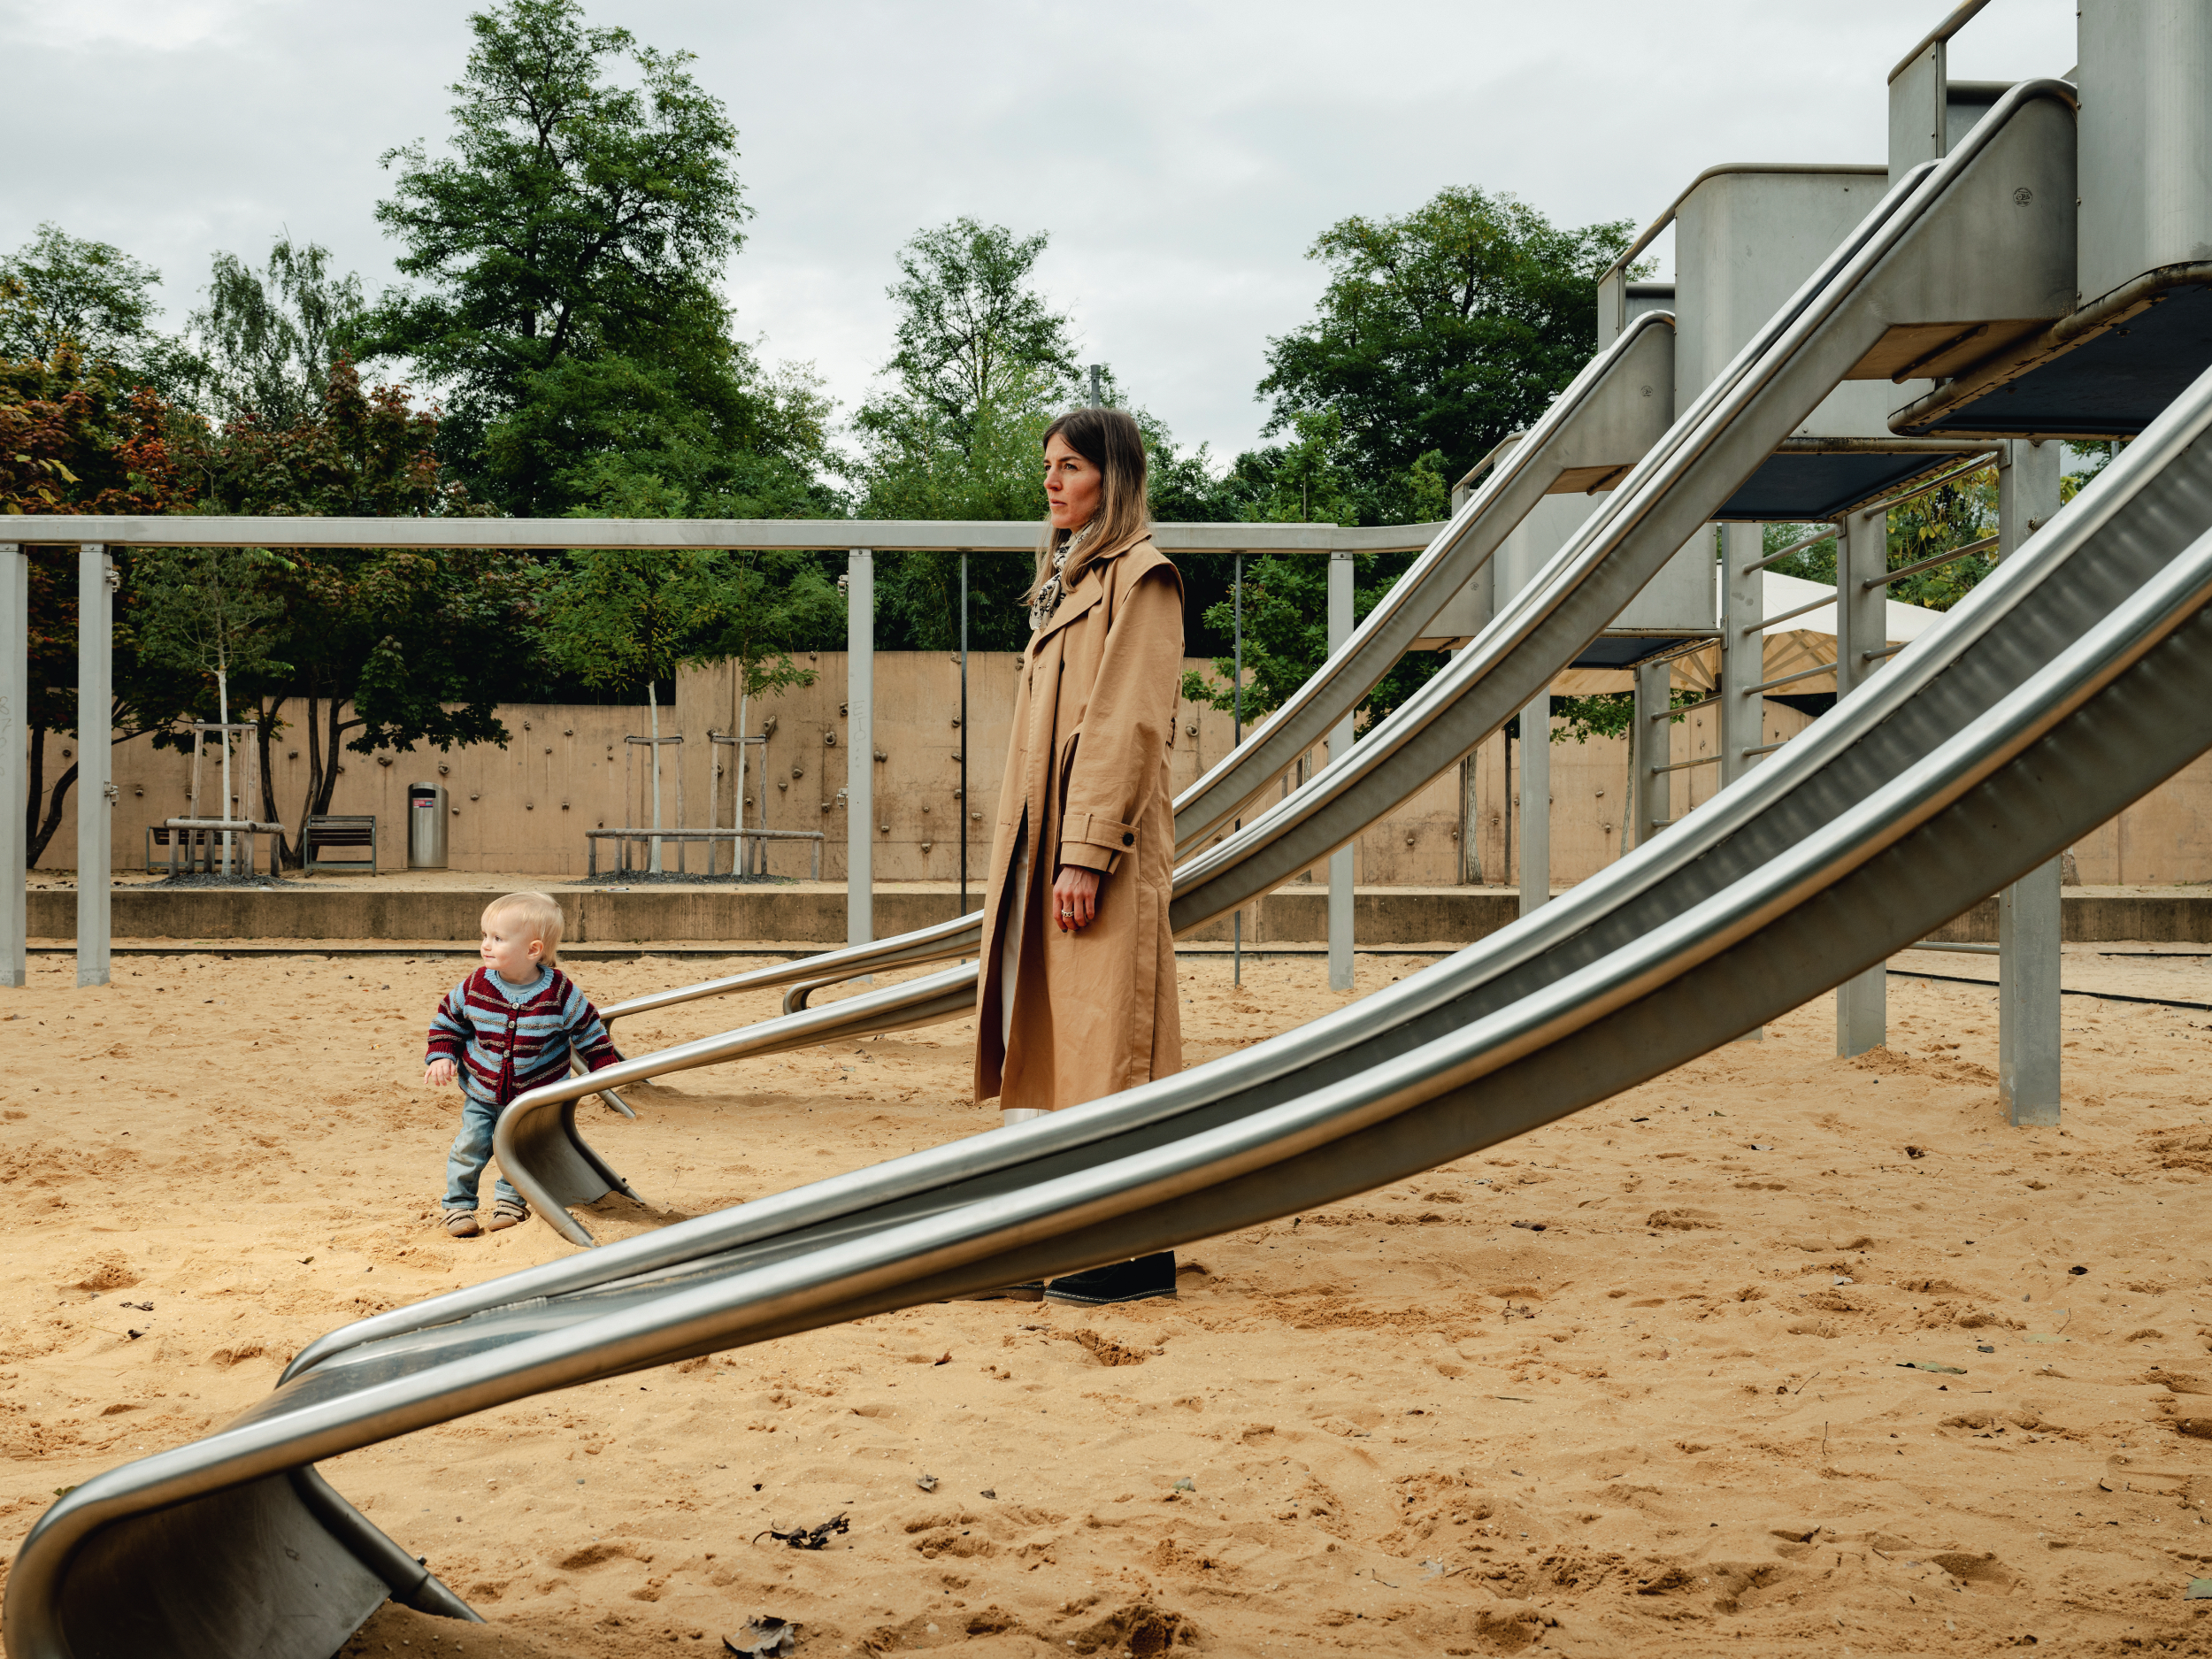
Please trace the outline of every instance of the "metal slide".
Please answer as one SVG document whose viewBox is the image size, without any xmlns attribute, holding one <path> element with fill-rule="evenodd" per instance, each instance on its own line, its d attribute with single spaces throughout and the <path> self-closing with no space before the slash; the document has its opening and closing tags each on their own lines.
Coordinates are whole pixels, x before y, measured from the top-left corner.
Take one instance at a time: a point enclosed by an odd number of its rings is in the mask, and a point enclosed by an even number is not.
<svg viewBox="0 0 2212 1659">
<path fill-rule="evenodd" d="M 1545 495 L 1557 490 L 1564 479 L 1624 470 L 1646 453 L 1667 426 L 1673 380 L 1673 319 L 1670 312 L 1642 313 L 1582 369 L 1518 445 L 1503 459 L 1321 669 L 1175 802 L 1177 852 L 1182 855 L 1230 822 L 1325 737 L 1395 664 L 1447 603 L 1482 571 L 1497 549 Z M 977 954 L 979 911 L 901 935 L 624 1001 L 601 1011 L 610 1021 L 706 997 L 788 986 L 787 1012 L 803 1008 L 811 990 L 875 972 Z"/>
<path fill-rule="evenodd" d="M 1256 899 L 1346 843 L 1496 731 L 1583 650 L 1818 403 L 1898 329 L 2063 312 L 2072 301 L 2074 231 L 2074 93 L 2068 82 L 2044 79 L 2016 84 L 1949 156 L 1909 171 L 1666 432 L 1538 574 L 1417 694 L 1286 798 L 1261 810 L 1240 832 L 1179 866 L 1169 915 L 1182 934 Z M 509 1105 L 495 1130 L 501 1166 L 550 1225 L 580 1244 L 592 1240 L 568 1209 L 632 1187 L 578 1133 L 575 1102 L 595 1089 L 678 1070 L 961 1018 L 972 1009 L 976 971 L 972 963 L 807 1010 L 803 992 L 870 965 L 864 947 L 622 1004 L 625 1010 L 805 977 L 781 1017 L 531 1092 Z M 971 918 L 941 926 L 937 957 L 975 949 Z M 1471 501 L 1438 541 L 1440 546 L 1475 512 Z"/>
<path fill-rule="evenodd" d="M 906 1156 L 343 1327 L 307 1348 L 265 1403 L 206 1439 L 96 1476 L 51 1507 L 14 1555 L 0 1630 L 13 1659 L 253 1654 L 322 1659 L 387 1594 L 461 1618 L 467 1610 L 313 1474 L 314 1461 L 539 1393 L 1013 1280 L 1045 1277 L 1307 1210 L 1455 1160 L 1617 1094 L 1778 1016 L 1870 965 L 2036 866 L 2212 746 L 2201 710 L 2212 695 L 2212 374 L 2208 374 L 2043 530 L 1863 689 L 1691 818 L 1522 921 L 1351 1007 L 1210 1064 L 1040 1120 Z"/>
</svg>

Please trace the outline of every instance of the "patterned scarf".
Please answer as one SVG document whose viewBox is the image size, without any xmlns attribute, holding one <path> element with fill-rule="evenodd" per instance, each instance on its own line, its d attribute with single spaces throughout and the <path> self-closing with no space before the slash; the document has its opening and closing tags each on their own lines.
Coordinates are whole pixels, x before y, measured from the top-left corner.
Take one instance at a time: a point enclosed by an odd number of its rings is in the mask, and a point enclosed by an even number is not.
<svg viewBox="0 0 2212 1659">
<path fill-rule="evenodd" d="M 1029 616 L 1033 634 L 1042 628 L 1055 613 L 1064 595 L 1064 573 L 1069 559 L 1089 534 L 1093 526 L 1087 524 L 1060 543 L 1053 555 L 1052 572 L 1030 607 Z"/>
</svg>

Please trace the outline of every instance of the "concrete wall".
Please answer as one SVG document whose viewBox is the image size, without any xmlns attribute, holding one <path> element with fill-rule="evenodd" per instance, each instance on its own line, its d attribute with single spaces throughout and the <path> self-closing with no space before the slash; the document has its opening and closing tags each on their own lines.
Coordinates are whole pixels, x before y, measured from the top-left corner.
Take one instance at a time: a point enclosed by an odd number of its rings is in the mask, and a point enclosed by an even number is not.
<svg viewBox="0 0 2212 1659">
<path fill-rule="evenodd" d="M 646 708 L 503 704 L 509 746 L 346 756 L 332 810 L 378 818 L 382 868 L 403 870 L 407 785 L 435 779 L 449 790 L 449 864 L 454 870 L 574 877 L 586 872 L 586 829 L 650 823 L 649 760 Z M 1018 655 L 971 657 L 969 728 L 958 727 L 958 658 L 929 653 L 882 653 L 876 658 L 876 872 L 879 881 L 956 880 L 964 825 L 972 884 L 981 886 L 1010 731 Z M 817 681 L 749 706 L 748 726 L 768 740 L 747 749 L 747 824 L 824 833 L 822 878 L 841 882 L 846 866 L 845 654 L 824 652 L 807 659 Z M 1517 887 L 1518 825 L 1507 828 L 1508 803 L 1517 803 L 1518 759 L 1509 793 L 1502 738 L 1492 738 L 1468 764 L 1435 780 L 1360 838 L 1355 880 L 1368 887 L 1440 887 L 1462 881 L 1462 823 L 1471 823 L 1478 884 Z M 2212 882 L 2212 756 L 2193 764 L 2076 846 L 2079 880 L 2092 886 Z M 685 740 L 663 750 L 663 822 L 668 827 L 733 824 L 737 749 L 707 739 L 737 727 L 734 671 L 726 667 L 682 675 L 661 732 Z M 1623 740 L 1594 739 L 1551 746 L 1553 881 L 1563 886 L 1589 878 L 1622 853 L 1630 762 Z M 155 749 L 142 738 L 117 749 L 116 869 L 142 867 L 146 826 L 188 811 L 188 754 Z M 1179 792 L 1233 747 L 1229 717 L 1180 702 L 1171 777 Z M 273 752 L 278 811 L 296 824 L 306 784 L 303 731 L 282 732 Z M 1670 727 L 1670 759 L 1679 762 L 1715 752 L 1712 713 L 1701 710 Z M 1703 765 L 1671 774 L 1675 816 L 1702 803 L 1717 789 L 1717 767 Z M 75 791 L 40 868 L 73 868 Z M 1624 673 L 1578 672 L 1555 683 L 1559 695 L 1628 687 Z M 261 815 L 257 767 L 242 753 L 233 766 L 238 810 Z M 1793 737 L 1810 718 L 1769 701 L 1763 741 Z M 770 873 L 804 879 L 811 867 L 805 845 L 772 847 Z M 72 764 L 75 739 L 48 739 L 47 777 Z M 958 755 L 969 741 L 971 799 L 958 800 Z M 219 785 L 211 755 L 202 801 L 211 814 Z M 688 869 L 705 868 L 703 846 L 683 853 Z M 614 847 L 603 841 L 601 869 L 612 867 Z M 1326 881 L 1320 867 L 1299 881 Z"/>
<path fill-rule="evenodd" d="M 434 780 L 449 789 L 449 865 L 455 870 L 580 877 L 587 871 L 586 830 L 650 824 L 651 751 L 647 708 L 516 703 L 500 706 L 509 745 L 344 756 L 331 810 L 378 818 L 381 869 L 405 869 L 406 787 Z M 974 654 L 970 660 L 970 726 L 959 727 L 959 659 L 933 653 L 881 653 L 876 657 L 875 871 L 879 881 L 956 880 L 964 822 L 972 881 L 982 884 L 1011 723 L 1018 654 Z M 846 653 L 822 652 L 805 658 L 816 681 L 749 704 L 746 725 L 767 741 L 746 747 L 747 825 L 823 833 L 822 879 L 842 881 L 846 869 Z M 709 739 L 737 729 L 734 670 L 726 666 L 682 674 L 672 706 L 661 709 L 661 735 L 684 739 L 664 748 L 660 789 L 664 827 L 734 824 L 738 749 Z M 1392 885 L 1456 879 L 1456 784 L 1444 780 L 1362 838 L 1358 880 Z M 112 854 L 119 872 L 143 867 L 147 826 L 188 812 L 190 757 L 139 740 L 116 749 L 119 797 Z M 1233 747 L 1230 716 L 1180 701 L 1171 775 L 1179 792 Z M 308 780 L 303 730 L 283 731 L 273 750 L 277 815 L 296 826 Z M 234 760 L 234 808 L 242 817 L 263 815 L 257 761 L 242 751 Z M 75 864 L 75 792 L 39 867 L 68 870 Z M 772 844 L 769 873 L 804 879 L 812 866 L 804 843 Z M 75 759 L 75 739 L 49 738 L 46 775 L 51 779 Z M 213 751 L 204 764 L 202 810 L 214 816 L 220 787 Z M 957 799 L 963 740 L 969 740 L 969 802 Z M 704 845 L 680 854 L 689 870 L 706 869 Z M 600 869 L 613 867 L 615 843 L 601 842 Z M 680 853 L 668 843 L 664 864 L 674 869 Z M 726 849 L 712 867 L 731 868 Z"/>
</svg>

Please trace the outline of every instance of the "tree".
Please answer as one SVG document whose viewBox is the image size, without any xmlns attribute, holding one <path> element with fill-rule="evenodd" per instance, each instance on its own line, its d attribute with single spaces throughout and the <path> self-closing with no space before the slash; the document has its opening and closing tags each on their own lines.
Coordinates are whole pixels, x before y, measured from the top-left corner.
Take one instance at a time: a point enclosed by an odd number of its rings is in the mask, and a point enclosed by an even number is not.
<svg viewBox="0 0 2212 1659">
<path fill-rule="evenodd" d="M 280 621 L 265 642 L 267 666 L 231 687 L 257 724 L 263 817 L 283 821 L 274 794 L 273 744 L 297 703 L 309 764 L 297 819 L 329 811 L 345 754 L 508 741 L 495 706 L 541 672 L 539 568 L 527 557 L 487 549 L 290 549 L 252 568 Z M 434 517 L 480 513 L 465 491 L 444 474 L 436 457 L 437 415 L 414 407 L 405 386 L 364 387 L 353 365 L 342 359 L 328 370 L 319 416 L 277 426 L 251 412 L 217 426 L 193 419 L 174 426 L 176 457 L 200 511 L 242 516 Z M 280 841 L 280 856 L 296 864 L 297 835 Z"/>
<path fill-rule="evenodd" d="M 1051 310 L 1033 287 L 1034 265 L 1049 242 L 1045 233 L 1018 239 L 1005 226 L 986 227 L 965 216 L 912 238 L 899 255 L 900 279 L 886 291 L 900 308 L 896 350 L 887 370 L 898 377 L 904 399 L 938 419 L 952 444 L 964 451 L 979 434 L 981 423 L 1023 405 L 1041 382 L 1071 380 L 1078 373 L 1066 317 Z"/>
<path fill-rule="evenodd" d="M 1314 320 L 1270 342 L 1269 370 L 1258 390 L 1274 400 L 1268 432 L 1290 429 L 1299 415 L 1329 410 L 1341 419 L 1346 460 L 1367 489 L 1382 495 L 1388 480 L 1434 452 L 1448 480 L 1473 463 L 1511 431 L 1529 425 L 1594 351 L 1595 280 L 1629 243 L 1628 220 L 1563 230 L 1511 196 L 1453 186 L 1404 216 L 1346 218 L 1323 233 L 1308 252 L 1331 273 Z"/>
<path fill-rule="evenodd" d="M 172 511 L 187 495 L 172 445 L 172 410 L 150 388 L 126 389 L 112 362 L 88 367 L 77 348 L 64 339 L 46 359 L 0 360 L 0 512 L 16 516 L 56 513 L 159 513 Z M 79 768 L 71 764 L 48 783 L 44 773 L 46 739 L 52 733 L 83 737 L 76 699 L 78 635 L 75 549 L 33 542 L 27 550 L 29 611 L 27 729 L 29 776 L 25 807 L 27 862 L 35 866 L 58 830 Z M 112 700 L 106 728 L 119 742 L 161 731 L 187 706 L 195 689 L 188 678 L 140 660 L 127 608 L 133 550 L 119 547 L 111 556 L 125 580 L 126 608 L 116 622 Z"/>
<path fill-rule="evenodd" d="M 856 413 L 852 427 L 862 446 L 860 515 L 878 518 L 1038 520 L 1046 514 L 1041 448 L 1043 433 L 1056 415 L 1089 399 L 1077 382 L 1069 323 L 1033 286 L 1034 267 L 1048 240 L 963 218 L 915 235 L 898 254 L 898 279 L 886 291 L 899 307 L 895 351 L 884 367 L 884 384 Z M 884 560 L 878 572 L 877 601 L 886 643 L 910 649 L 951 649 L 960 642 L 960 554 L 917 551 Z M 1025 559 L 970 560 L 970 643 L 981 650 L 1018 650 L 1029 634 L 1023 595 L 1033 575 Z M 1106 402 L 1122 401 L 1108 373 L 1102 383 Z"/>
<path fill-rule="evenodd" d="M 147 662 L 216 681 L 219 723 L 230 725 L 230 680 L 234 671 L 263 675 L 287 670 L 270 656 L 270 625 L 278 618 L 279 608 L 259 578 L 271 556 L 260 549 L 147 549 L 138 558 L 135 572 L 139 649 Z M 220 763 L 222 810 L 214 817 L 234 818 L 230 733 L 223 733 Z M 225 874 L 229 872 L 232 834 L 223 832 Z"/>
<path fill-rule="evenodd" d="M 747 210 L 733 167 L 736 135 L 723 107 L 687 73 L 690 54 L 647 48 L 624 29 L 587 27 L 578 0 L 505 0 L 471 18 L 475 38 L 457 95 L 452 155 L 433 160 L 419 143 L 387 152 L 398 182 L 377 216 L 407 246 L 398 268 L 426 286 L 383 296 L 364 335 L 364 351 L 407 357 L 449 397 L 442 447 L 473 489 L 516 514 L 556 515 L 591 503 L 630 423 L 686 424 L 688 443 L 723 456 L 778 456 L 808 484 L 823 455 L 732 332 L 718 286 L 725 262 L 741 248 Z M 763 498 L 791 499 L 787 479 Z"/>
<path fill-rule="evenodd" d="M 159 334 L 150 326 L 158 272 L 104 242 L 73 237 L 58 226 L 47 221 L 32 242 L 0 260 L 0 359 L 51 364 L 65 346 L 92 372 L 111 365 L 119 388 L 147 384 L 173 397 L 188 386 L 197 369 L 194 358 L 181 343 Z"/>
<path fill-rule="evenodd" d="M 274 241 L 265 271 L 257 273 L 228 252 L 214 256 L 207 306 L 190 316 L 189 326 L 204 343 L 204 387 L 218 412 L 227 419 L 251 416 L 265 427 L 279 428 L 313 419 L 322 411 L 332 368 L 345 355 L 342 343 L 359 330 L 365 307 L 357 275 L 332 276 L 327 249 L 311 243 L 296 246 L 285 234 Z"/>
<path fill-rule="evenodd" d="M 1241 455 L 1213 493 L 1247 519 L 1363 524 L 1432 522 L 1448 517 L 1450 481 L 1510 431 L 1534 419 L 1594 350 L 1595 280 L 1628 244 L 1627 221 L 1563 231 L 1513 196 L 1454 186 L 1405 216 L 1346 219 L 1323 233 L 1308 253 L 1331 271 L 1314 320 L 1270 342 L 1269 370 L 1257 390 L 1274 400 L 1266 431 L 1289 440 Z M 1319 561 L 1265 557 L 1246 570 L 1242 708 L 1248 718 L 1272 710 L 1325 658 L 1325 572 Z M 1432 654 L 1405 657 L 1360 706 L 1370 721 L 1395 708 L 1441 665 Z M 1356 612 L 1363 617 L 1413 560 L 1402 554 L 1359 560 Z M 1215 661 L 1215 678 L 1187 673 L 1184 695 L 1227 710 L 1239 703 L 1232 657 L 1223 653 Z M 1233 624 L 1231 599 L 1211 601 L 1202 617 L 1217 644 Z"/>
</svg>

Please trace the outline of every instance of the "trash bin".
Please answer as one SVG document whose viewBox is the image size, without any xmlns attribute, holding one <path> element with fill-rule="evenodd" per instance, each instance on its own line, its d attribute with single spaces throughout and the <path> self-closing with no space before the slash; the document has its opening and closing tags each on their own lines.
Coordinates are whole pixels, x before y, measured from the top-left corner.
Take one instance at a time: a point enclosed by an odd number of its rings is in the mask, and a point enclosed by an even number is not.
<svg viewBox="0 0 2212 1659">
<path fill-rule="evenodd" d="M 434 782 L 411 783 L 408 788 L 407 868 L 444 870 L 448 864 L 448 795 L 444 786 Z"/>
</svg>

